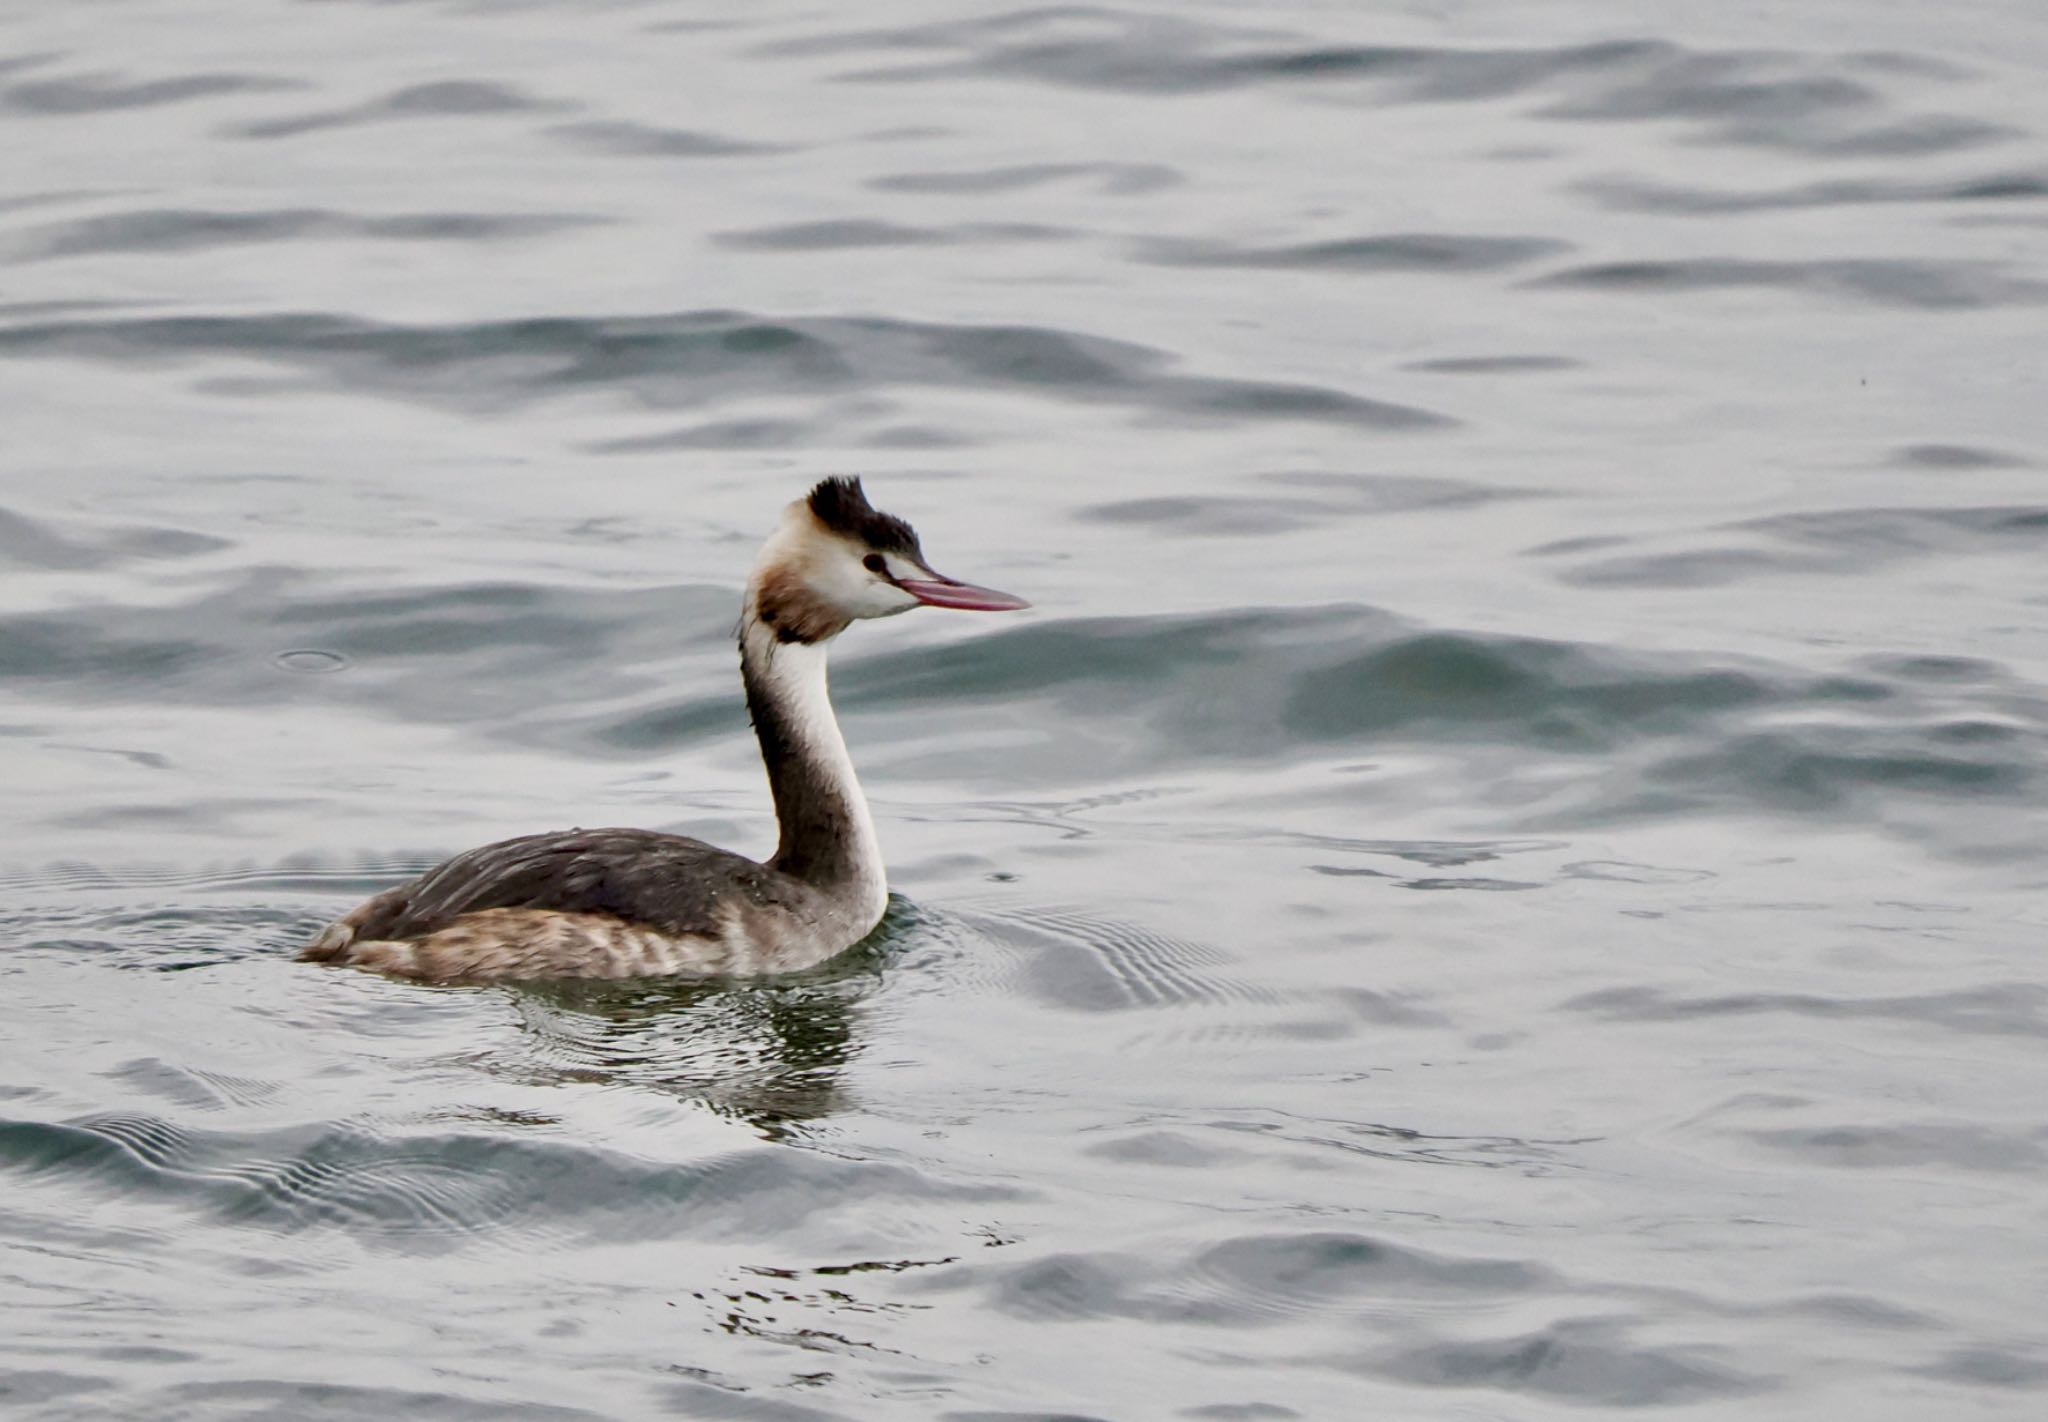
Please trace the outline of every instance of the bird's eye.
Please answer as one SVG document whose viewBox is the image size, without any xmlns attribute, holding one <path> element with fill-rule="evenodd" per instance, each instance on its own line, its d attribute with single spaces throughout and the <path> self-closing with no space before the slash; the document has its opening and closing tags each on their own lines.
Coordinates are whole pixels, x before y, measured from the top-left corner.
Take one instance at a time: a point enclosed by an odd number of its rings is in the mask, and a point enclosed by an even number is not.
<svg viewBox="0 0 2048 1422">
<path fill-rule="evenodd" d="M 886 566 L 885 559 L 880 554 L 870 553 L 863 558 L 863 565 L 867 570 L 880 575 L 885 572 Z"/>
</svg>

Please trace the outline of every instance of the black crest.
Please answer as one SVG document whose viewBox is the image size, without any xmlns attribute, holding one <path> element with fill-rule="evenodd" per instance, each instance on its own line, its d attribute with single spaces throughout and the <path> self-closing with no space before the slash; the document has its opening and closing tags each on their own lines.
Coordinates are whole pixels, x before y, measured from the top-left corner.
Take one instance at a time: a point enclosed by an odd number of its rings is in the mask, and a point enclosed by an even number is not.
<svg viewBox="0 0 2048 1422">
<path fill-rule="evenodd" d="M 858 477 L 834 476 L 821 481 L 807 497 L 811 511 L 825 527 L 861 541 L 877 551 L 898 553 L 922 560 L 918 537 L 909 524 L 901 519 L 878 511 L 868 502 Z"/>
</svg>

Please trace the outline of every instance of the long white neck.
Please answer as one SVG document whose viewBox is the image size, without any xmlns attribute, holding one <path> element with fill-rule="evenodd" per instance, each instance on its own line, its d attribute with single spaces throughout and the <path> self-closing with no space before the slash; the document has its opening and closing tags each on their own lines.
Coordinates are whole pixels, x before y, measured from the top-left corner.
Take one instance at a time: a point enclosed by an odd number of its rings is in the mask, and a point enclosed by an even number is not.
<svg viewBox="0 0 2048 1422">
<path fill-rule="evenodd" d="M 826 642 L 780 641 L 774 629 L 760 622 L 751 598 L 740 631 L 742 674 L 748 706 L 769 777 L 779 828 L 779 844 L 770 866 L 804 881 L 873 919 L 879 917 L 886 903 L 886 876 L 876 830 L 832 707 L 828 690 Z"/>
</svg>

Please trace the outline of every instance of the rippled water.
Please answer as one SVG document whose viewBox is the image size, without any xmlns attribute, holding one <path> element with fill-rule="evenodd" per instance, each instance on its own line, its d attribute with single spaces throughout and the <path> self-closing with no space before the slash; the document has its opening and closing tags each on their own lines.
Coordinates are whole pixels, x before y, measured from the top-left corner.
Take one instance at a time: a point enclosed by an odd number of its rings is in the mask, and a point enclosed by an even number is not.
<svg viewBox="0 0 2048 1422">
<path fill-rule="evenodd" d="M 2021 0 L 1929 7 L 1428 6 L 712 7 L 679 3 L 140 3 L 2 9 L 0 564 L 0 1410 L 23 1418 L 1537 1418 L 1624 1407 L 1780 1419 L 2035 1416 L 2048 1389 L 2043 841 L 2048 825 L 2047 29 Z M 820 974 L 770 983 L 436 990 L 292 964 L 291 949 L 361 895 L 484 839 L 575 824 L 643 823 L 761 851 L 773 836 L 728 642 L 739 581 L 778 504 L 839 470 L 915 521 L 941 568 L 1029 595 L 1039 611 L 1007 620 L 921 615 L 849 634 L 835 684 L 891 857 L 897 902 L 876 938 Z"/>
</svg>

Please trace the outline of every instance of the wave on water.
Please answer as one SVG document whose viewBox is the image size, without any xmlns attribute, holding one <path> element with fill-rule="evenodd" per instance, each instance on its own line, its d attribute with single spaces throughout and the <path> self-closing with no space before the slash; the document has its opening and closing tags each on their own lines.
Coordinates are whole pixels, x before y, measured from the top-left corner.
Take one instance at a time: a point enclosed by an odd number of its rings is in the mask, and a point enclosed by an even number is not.
<svg viewBox="0 0 2048 1422">
<path fill-rule="evenodd" d="M 0 357 L 125 362 L 254 359 L 300 371 L 336 388 L 475 410 L 511 407 L 600 387 L 650 409 L 689 409 L 750 396 L 805 391 L 812 397 L 902 386 L 1008 391 L 1056 401 L 1121 408 L 1131 416 L 1205 420 L 1300 419 L 1368 429 L 1417 430 L 1447 428 L 1455 422 L 1433 411 L 1324 386 L 1176 374 L 1169 354 L 1130 342 L 1043 327 L 929 323 L 874 317 L 773 317 L 728 311 L 693 311 L 666 316 L 556 317 L 436 326 L 381 323 L 335 315 L 192 316 L 29 322 L 0 326 Z"/>
</svg>

